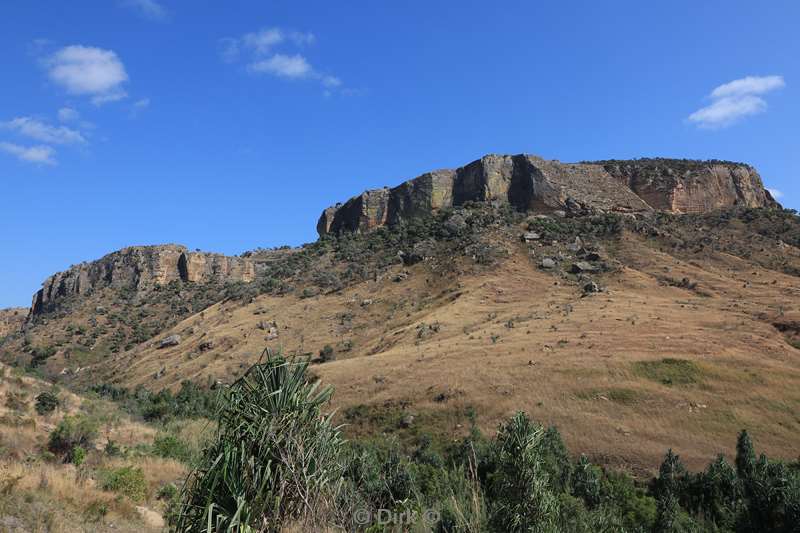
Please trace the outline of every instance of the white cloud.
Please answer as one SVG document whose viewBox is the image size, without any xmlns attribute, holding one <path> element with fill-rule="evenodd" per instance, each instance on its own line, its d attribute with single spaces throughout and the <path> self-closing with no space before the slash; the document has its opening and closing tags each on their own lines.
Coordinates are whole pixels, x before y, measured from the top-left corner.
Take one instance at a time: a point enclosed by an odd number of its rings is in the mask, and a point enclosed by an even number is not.
<svg viewBox="0 0 800 533">
<path fill-rule="evenodd" d="M 778 200 L 784 196 L 783 192 L 777 189 L 771 188 L 767 188 L 767 190 L 772 196 L 775 200 Z"/>
<path fill-rule="evenodd" d="M 268 73 L 285 78 L 302 78 L 310 76 L 314 72 L 311 66 L 303 56 L 298 54 L 291 56 L 280 54 L 276 54 L 268 59 L 256 61 L 250 64 L 248 68 L 251 72 L 262 73 Z"/>
<path fill-rule="evenodd" d="M 166 20 L 167 16 L 167 10 L 155 0 L 124 0 L 123 4 L 136 10 L 142 15 L 151 19 L 161 21 Z"/>
<path fill-rule="evenodd" d="M 30 117 L 18 117 L 10 121 L 1 123 L 2 127 L 15 131 L 21 135 L 40 141 L 52 144 L 83 144 L 87 141 L 80 132 L 63 126 L 54 126 Z"/>
<path fill-rule="evenodd" d="M 22 161 L 40 164 L 53 165 L 57 164 L 54 158 L 55 151 L 51 147 L 42 145 L 28 147 L 6 142 L 0 142 L 0 150 L 15 156 Z"/>
<path fill-rule="evenodd" d="M 63 107 L 58 110 L 58 117 L 59 121 L 64 123 L 76 121 L 81 117 L 77 110 L 69 107 Z"/>
<path fill-rule="evenodd" d="M 224 39 L 229 46 L 233 44 L 237 52 L 240 46 L 250 50 L 258 55 L 267 55 L 278 45 L 287 41 L 290 41 L 298 46 L 312 45 L 316 39 L 313 33 L 308 32 L 288 31 L 275 27 L 271 28 L 265 28 L 258 31 L 245 34 L 241 39 Z"/>
<path fill-rule="evenodd" d="M 266 54 L 276 45 L 284 41 L 285 37 L 284 32 L 278 28 L 268 28 L 244 35 L 241 40 L 243 46 L 253 50 L 256 54 Z"/>
<path fill-rule="evenodd" d="M 744 117 L 761 113 L 767 109 L 767 103 L 760 95 L 784 87 L 785 83 L 782 76 L 769 76 L 759 77 L 749 76 L 726 83 L 715 88 L 710 94 L 711 104 L 696 111 L 687 118 L 691 122 L 696 123 L 699 127 L 713 129 L 729 126 Z"/>
<path fill-rule="evenodd" d="M 316 43 L 316 37 L 313 33 L 282 29 L 277 27 L 271 27 L 248 33 L 239 38 L 226 38 L 219 41 L 221 55 L 224 61 L 231 63 L 244 59 L 247 63 L 246 69 L 253 74 L 269 74 L 280 78 L 293 80 L 302 79 L 316 80 L 327 90 L 323 93 L 330 96 L 332 89 L 345 94 L 342 80 L 336 76 L 325 74 L 314 68 L 303 54 L 278 51 L 279 48 L 301 48 Z"/>
<path fill-rule="evenodd" d="M 123 84 L 128 81 L 128 76 L 122 63 L 113 51 L 78 45 L 73 45 L 61 49 L 44 61 L 50 78 L 65 89 L 69 94 L 90 96 L 93 102 L 97 105 L 126 98 L 127 94 L 123 88 Z"/>
<path fill-rule="evenodd" d="M 777 89 L 785 87 L 785 83 L 782 76 L 772 76 L 758 77 L 750 76 L 732 81 L 717 87 L 711 93 L 711 98 L 720 98 L 762 94 Z"/>
<path fill-rule="evenodd" d="M 328 88 L 336 88 L 342 86 L 342 81 L 338 77 L 332 76 L 323 76 L 321 79 L 322 84 Z"/>
</svg>

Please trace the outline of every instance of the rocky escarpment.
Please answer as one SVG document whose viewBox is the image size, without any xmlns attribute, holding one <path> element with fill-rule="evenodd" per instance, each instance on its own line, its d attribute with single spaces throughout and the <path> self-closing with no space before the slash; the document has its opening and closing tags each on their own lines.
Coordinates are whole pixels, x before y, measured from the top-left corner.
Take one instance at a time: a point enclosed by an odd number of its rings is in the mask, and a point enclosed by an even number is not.
<svg viewBox="0 0 800 533">
<path fill-rule="evenodd" d="M 765 188 L 758 173 L 749 165 L 720 161 L 699 161 L 652 159 L 644 159 L 632 161 L 607 161 L 599 162 L 608 173 L 618 179 L 655 209 L 679 213 L 700 213 L 737 206 L 756 207 L 777 206 L 776 202 Z"/>
<path fill-rule="evenodd" d="M 247 258 L 200 252 L 189 252 L 185 246 L 169 244 L 152 246 L 133 246 L 109 254 L 98 260 L 79 264 L 49 277 L 34 296 L 30 315 L 36 315 L 53 309 L 63 299 L 73 296 L 87 295 L 99 288 L 107 287 L 142 290 L 177 280 L 200 283 L 217 281 L 250 282 L 255 278 L 254 262 Z"/>
<path fill-rule="evenodd" d="M 473 201 L 509 204 L 520 210 L 541 211 L 563 210 L 570 213 L 606 212 L 611 211 L 636 212 L 659 210 L 681 213 L 695 213 L 736 206 L 765 207 L 778 205 L 765 189 L 758 173 L 748 165 L 716 161 L 699 161 L 664 159 L 649 159 L 579 163 L 563 163 L 529 155 L 489 155 L 455 170 L 440 170 L 424 174 L 395 187 L 367 191 L 347 201 L 325 209 L 316 227 L 320 235 L 365 231 L 429 213 L 442 207 L 457 206 Z"/>
</svg>

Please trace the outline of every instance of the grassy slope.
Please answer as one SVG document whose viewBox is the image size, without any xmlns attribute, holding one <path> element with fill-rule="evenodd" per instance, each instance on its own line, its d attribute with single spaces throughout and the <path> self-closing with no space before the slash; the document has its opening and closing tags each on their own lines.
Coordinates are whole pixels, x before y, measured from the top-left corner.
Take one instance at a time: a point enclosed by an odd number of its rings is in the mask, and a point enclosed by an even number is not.
<svg viewBox="0 0 800 533">
<path fill-rule="evenodd" d="M 0 529 L 17 525 L 27 530 L 59 532 L 90 531 L 154 532 L 162 530 L 164 502 L 157 499 L 158 490 L 166 484 L 183 482 L 187 471 L 187 466 L 174 460 L 132 451 L 146 449 L 156 435 L 156 428 L 133 421 L 109 402 L 84 398 L 61 389 L 55 389 L 63 405 L 51 414 L 40 415 L 34 410 L 35 396 L 44 391 L 53 391 L 52 385 L 41 380 L 16 374 L 5 365 L 0 365 L 0 495 Z M 86 462 L 79 467 L 64 463 L 46 453 L 48 435 L 65 415 L 86 415 L 101 423 L 99 437 L 88 451 Z M 145 477 L 144 498 L 138 501 L 102 488 L 103 472 L 126 466 L 141 467 Z M 110 439 L 124 450 L 132 450 L 126 455 L 110 457 L 103 450 Z"/>
<path fill-rule="evenodd" d="M 595 278 L 609 291 L 583 298 L 575 277 L 540 270 L 535 262 L 545 254 L 563 250 L 563 244 L 530 249 L 502 231 L 492 237 L 509 252 L 495 267 L 477 267 L 465 256 L 407 267 L 395 266 L 373 279 L 325 295 L 310 297 L 262 295 L 247 304 L 227 300 L 188 318 L 160 336 L 178 332 L 184 339 L 178 347 L 159 349 L 150 341 L 85 371 L 81 379 L 87 384 L 99 377 L 130 386 L 141 383 L 151 389 L 177 385 L 183 378 L 231 380 L 255 361 L 265 344 L 288 352 L 316 354 L 326 343 L 336 348 L 337 360 L 313 366 L 314 372 L 337 388 L 334 401 L 351 433 L 392 432 L 406 439 L 427 431 L 445 439 L 466 432 L 468 413 L 473 409 L 481 426 L 490 431 L 514 410 L 523 409 L 542 422 L 557 424 L 573 453 L 586 452 L 596 460 L 642 472 L 653 470 L 668 447 L 676 449 L 691 467 L 703 467 L 720 449 L 729 452 L 739 430 L 747 427 L 770 456 L 795 458 L 800 427 L 800 353 L 773 324 L 800 322 L 797 277 L 787 275 L 770 262 L 790 260 L 797 264 L 798 251 L 794 246 L 760 241 L 745 242 L 736 229 L 719 231 L 723 252 L 694 241 L 671 247 L 631 232 L 606 243 L 601 255 L 613 258 L 614 271 Z M 407 413 L 417 417 L 407 430 L 398 427 Z M 279 337 L 268 340 L 269 323 L 276 321 Z M 411 275 L 398 283 L 394 276 L 405 269 Z M 213 348 L 201 352 L 200 344 L 213 341 Z M 682 287 L 683 277 L 697 285 Z M 691 234 L 703 236 L 701 226 Z"/>
</svg>

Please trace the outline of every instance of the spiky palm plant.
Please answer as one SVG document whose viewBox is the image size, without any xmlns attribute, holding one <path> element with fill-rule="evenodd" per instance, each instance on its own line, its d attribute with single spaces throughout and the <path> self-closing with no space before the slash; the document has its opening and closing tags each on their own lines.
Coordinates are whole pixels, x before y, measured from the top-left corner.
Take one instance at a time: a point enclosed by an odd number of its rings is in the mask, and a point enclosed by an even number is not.
<svg viewBox="0 0 800 533">
<path fill-rule="evenodd" d="M 199 467 L 189 476 L 184 490 L 181 508 L 174 529 L 183 532 L 221 532 L 240 533 L 276 531 L 289 521 L 312 521 L 320 519 L 340 478 L 340 468 L 337 461 L 342 442 L 338 428 L 331 424 L 331 414 L 323 414 L 322 409 L 330 400 L 333 390 L 308 381 L 306 374 L 308 360 L 286 359 L 265 350 L 259 363 L 253 366 L 224 393 L 217 416 L 219 426 L 215 440 L 205 451 Z"/>
</svg>

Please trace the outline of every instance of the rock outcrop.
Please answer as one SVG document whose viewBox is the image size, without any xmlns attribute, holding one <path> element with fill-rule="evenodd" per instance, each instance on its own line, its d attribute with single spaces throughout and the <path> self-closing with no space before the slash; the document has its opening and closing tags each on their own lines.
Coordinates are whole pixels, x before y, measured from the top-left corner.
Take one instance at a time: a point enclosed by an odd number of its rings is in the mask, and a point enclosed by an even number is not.
<svg viewBox="0 0 800 533">
<path fill-rule="evenodd" d="M 320 235 L 367 231 L 380 226 L 393 224 L 449 206 L 459 206 L 471 201 L 509 204 L 522 211 L 546 211 L 561 210 L 574 214 L 611 211 L 636 212 L 659 210 L 680 213 L 697 213 L 736 206 L 763 207 L 778 205 L 765 189 L 757 172 L 748 165 L 727 162 L 656 159 L 578 163 L 563 163 L 529 155 L 488 155 L 455 170 L 440 170 L 424 174 L 395 187 L 367 191 L 347 201 L 325 209 L 316 227 Z"/>
<path fill-rule="evenodd" d="M 168 244 L 151 246 L 133 246 L 109 254 L 96 261 L 82 263 L 49 277 L 33 298 L 31 314 L 35 315 L 51 310 L 64 298 L 89 294 L 98 288 L 107 287 L 142 290 L 177 280 L 200 283 L 218 281 L 230 281 L 251 282 L 255 277 L 254 263 L 249 259 L 202 252 L 189 252 L 185 246 Z"/>
<path fill-rule="evenodd" d="M 756 170 L 748 165 L 719 161 L 698 161 L 650 159 L 632 161 L 612 161 L 600 162 L 605 170 L 628 187 L 655 209 L 679 213 L 699 213 L 738 206 L 761 207 L 778 205 L 764 187 L 760 177 Z"/>
</svg>

